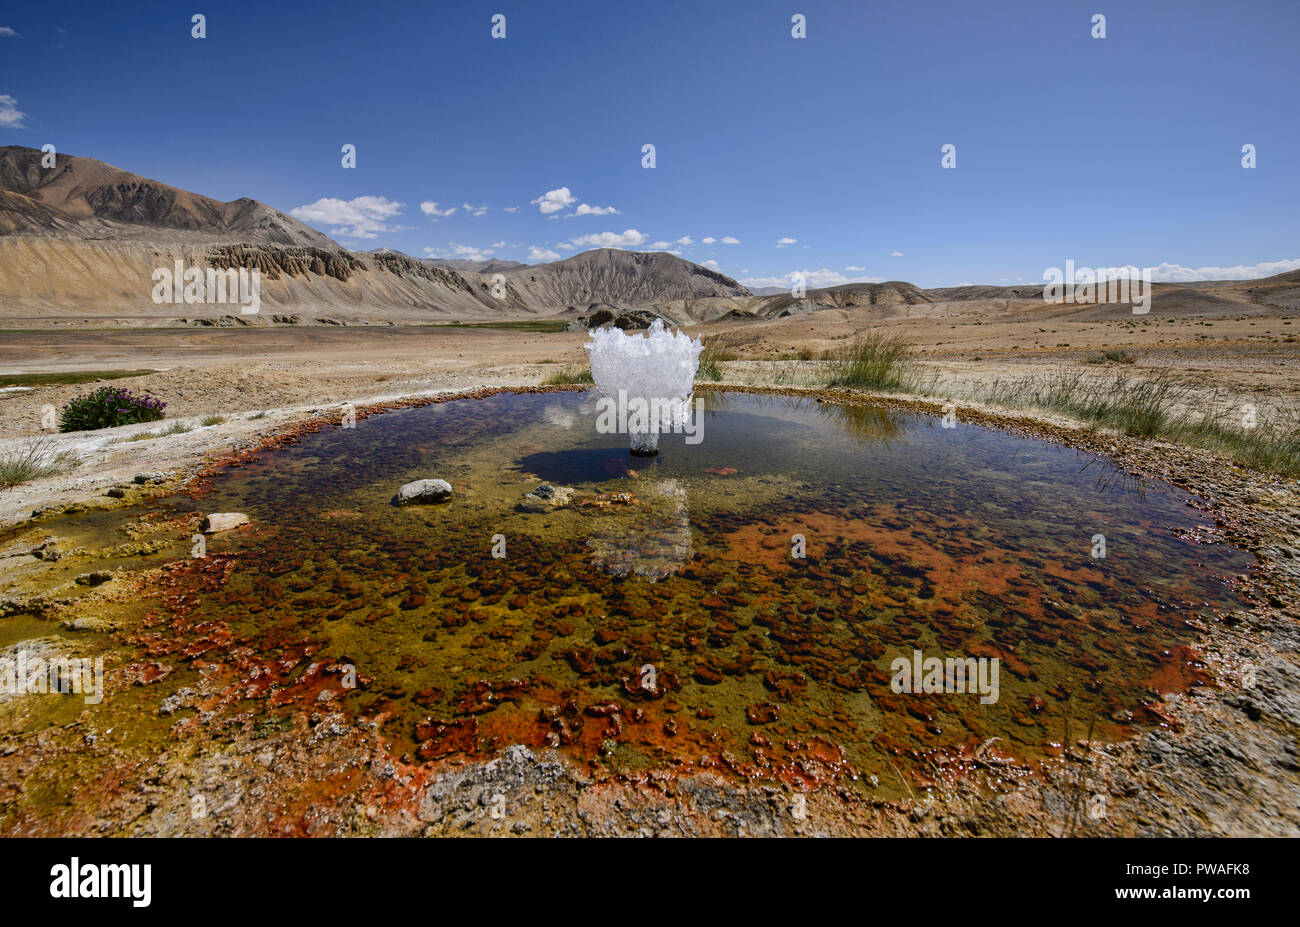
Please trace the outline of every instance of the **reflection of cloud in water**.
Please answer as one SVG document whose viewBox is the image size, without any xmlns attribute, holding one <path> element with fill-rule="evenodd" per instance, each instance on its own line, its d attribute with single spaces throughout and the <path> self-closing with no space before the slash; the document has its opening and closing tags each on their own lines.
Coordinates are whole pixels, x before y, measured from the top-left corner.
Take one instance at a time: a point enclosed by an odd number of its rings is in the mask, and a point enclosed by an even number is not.
<svg viewBox="0 0 1300 927">
<path fill-rule="evenodd" d="M 597 516 L 599 529 L 588 538 L 587 547 L 593 554 L 593 565 L 612 575 L 620 577 L 639 576 L 654 582 L 675 572 L 693 555 L 693 540 L 685 488 L 675 480 L 665 480 L 654 484 L 649 491 L 639 495 L 636 509 L 626 514 Z"/>
<path fill-rule="evenodd" d="M 544 419 L 549 423 L 565 429 L 571 429 L 578 420 L 574 413 L 557 404 L 552 404 L 545 407 L 543 414 Z"/>
</svg>

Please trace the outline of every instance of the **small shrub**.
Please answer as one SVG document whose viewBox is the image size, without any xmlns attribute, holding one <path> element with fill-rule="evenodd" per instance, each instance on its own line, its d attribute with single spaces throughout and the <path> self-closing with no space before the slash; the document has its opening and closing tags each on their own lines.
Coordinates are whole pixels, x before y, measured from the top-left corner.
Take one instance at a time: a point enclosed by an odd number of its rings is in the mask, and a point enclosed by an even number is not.
<svg viewBox="0 0 1300 927">
<path fill-rule="evenodd" d="M 60 419 L 60 432 L 66 432 L 94 430 L 163 419 L 165 403 L 146 392 L 138 395 L 123 387 L 104 386 L 93 392 L 73 399 L 62 411 Z"/>
<path fill-rule="evenodd" d="M 201 426 L 208 427 L 219 425 L 224 423 L 228 420 L 224 416 L 216 415 L 210 415 L 202 417 L 201 421 Z"/>
</svg>

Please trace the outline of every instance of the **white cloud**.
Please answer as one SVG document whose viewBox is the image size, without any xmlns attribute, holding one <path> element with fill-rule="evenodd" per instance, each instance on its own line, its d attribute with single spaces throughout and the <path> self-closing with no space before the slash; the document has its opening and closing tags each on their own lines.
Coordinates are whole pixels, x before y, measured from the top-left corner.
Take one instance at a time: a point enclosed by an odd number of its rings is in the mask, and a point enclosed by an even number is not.
<svg viewBox="0 0 1300 927">
<path fill-rule="evenodd" d="M 740 240 L 731 236 L 725 236 L 722 240 L 722 244 L 739 244 Z"/>
<path fill-rule="evenodd" d="M 427 247 L 422 250 L 431 257 L 444 258 L 451 258 L 475 261 L 486 261 L 494 252 L 492 248 L 484 249 L 472 246 L 450 242 L 446 249 Z"/>
<path fill-rule="evenodd" d="M 537 246 L 532 246 L 527 254 L 530 261 L 552 261 L 561 259 L 561 255 L 555 251 L 541 248 Z"/>
<path fill-rule="evenodd" d="M 421 213 L 435 218 L 449 216 L 456 212 L 457 207 L 452 206 L 445 209 L 439 209 L 438 203 L 433 201 L 425 201 L 420 204 Z"/>
<path fill-rule="evenodd" d="M 549 215 L 557 212 L 571 205 L 577 201 L 568 187 L 562 187 L 546 193 L 530 202 L 539 206 L 540 212 L 544 215 Z"/>
<path fill-rule="evenodd" d="M 506 242 L 503 240 L 497 242 L 493 242 L 491 246 L 494 250 L 505 246 Z"/>
<path fill-rule="evenodd" d="M 340 226 L 331 230 L 330 234 L 356 238 L 377 238 L 379 233 L 389 231 L 385 221 L 399 215 L 405 204 L 377 196 L 362 196 L 347 201 L 334 198 L 322 198 L 314 203 L 290 209 L 290 214 L 305 222 L 321 225 Z"/>
<path fill-rule="evenodd" d="M 900 257 L 904 256 L 902 252 L 894 251 L 895 252 L 891 252 L 890 256 L 893 257 Z"/>
<path fill-rule="evenodd" d="M 666 251 L 672 248 L 672 243 L 667 241 L 657 241 L 648 246 L 647 250 L 652 251 Z"/>
<path fill-rule="evenodd" d="M 777 287 L 790 288 L 796 283 L 795 274 L 802 272 L 805 284 L 809 289 L 834 286 L 850 283 L 882 283 L 885 278 L 873 277 L 847 277 L 842 273 L 823 268 L 819 270 L 805 270 L 797 272 L 791 272 L 779 277 L 759 277 L 742 279 L 740 282 L 747 287 Z"/>
<path fill-rule="evenodd" d="M 1286 259 L 1278 261 L 1261 262 L 1251 265 L 1238 265 L 1226 267 L 1206 266 L 1195 268 L 1164 262 L 1152 268 L 1152 280 L 1158 282 L 1188 282 L 1208 280 L 1222 280 L 1251 279 L 1265 277 L 1300 269 L 1300 259 Z"/>
<path fill-rule="evenodd" d="M 677 240 L 675 243 L 679 245 L 685 246 L 689 246 L 695 244 L 689 235 L 688 235 Z"/>
<path fill-rule="evenodd" d="M 707 260 L 701 263 L 705 266 L 715 269 L 719 269 L 719 263 L 715 260 Z"/>
<path fill-rule="evenodd" d="M 620 214 L 618 210 L 612 206 L 608 207 L 594 207 L 582 202 L 571 216 L 575 216 L 594 215 L 599 216 Z"/>
<path fill-rule="evenodd" d="M 557 245 L 557 247 L 563 250 L 576 250 L 576 246 L 572 244 L 566 242 Z"/>
<path fill-rule="evenodd" d="M 10 27 L 4 26 L 0 26 L 0 37 L 18 37 L 19 35 L 15 30 Z"/>
<path fill-rule="evenodd" d="M 860 272 L 865 271 L 865 267 L 853 266 L 846 266 L 843 270 L 850 272 Z"/>
<path fill-rule="evenodd" d="M 17 109 L 17 100 L 11 96 L 0 93 L 0 127 L 7 128 L 22 128 L 22 121 L 26 115 Z"/>
<path fill-rule="evenodd" d="M 702 239 L 700 243 L 707 245 L 711 245 L 715 243 L 716 239 L 710 236 Z"/>
<path fill-rule="evenodd" d="M 776 246 L 778 248 L 797 243 L 797 239 L 790 237 L 784 237 L 779 239 Z"/>
<path fill-rule="evenodd" d="M 645 240 L 645 235 L 634 229 L 628 229 L 621 233 L 610 232 L 587 235 L 571 239 L 571 243 L 576 246 L 619 248 L 641 245 Z"/>
<path fill-rule="evenodd" d="M 504 207 L 504 211 L 508 213 L 513 213 L 518 212 L 520 207 L 516 206 L 511 206 L 507 207 Z"/>
</svg>

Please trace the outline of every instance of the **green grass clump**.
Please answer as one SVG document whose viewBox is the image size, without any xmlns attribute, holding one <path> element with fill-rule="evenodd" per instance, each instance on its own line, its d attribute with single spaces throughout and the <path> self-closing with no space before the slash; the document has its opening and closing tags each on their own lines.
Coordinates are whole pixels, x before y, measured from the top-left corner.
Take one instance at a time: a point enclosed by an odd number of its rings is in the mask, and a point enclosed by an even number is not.
<svg viewBox="0 0 1300 927">
<path fill-rule="evenodd" d="M 592 384 L 594 380 L 590 369 L 567 368 L 551 374 L 543 381 L 542 385 L 563 385 Z"/>
<path fill-rule="evenodd" d="M 143 422 L 162 420 L 166 403 L 145 392 L 138 395 L 123 387 L 104 386 L 90 393 L 74 398 L 62 411 L 60 419 L 60 431 L 65 432 L 95 430 Z"/>
<path fill-rule="evenodd" d="M 716 382 L 722 380 L 721 363 L 738 359 L 739 355 L 732 350 L 728 341 L 721 334 L 705 339 L 703 349 L 700 354 L 696 376 L 696 380 L 705 380 Z"/>
<path fill-rule="evenodd" d="M 157 431 L 143 431 L 132 434 L 116 437 L 110 440 L 109 444 L 117 444 L 134 442 L 154 439 L 160 436 L 161 432 Z"/>
<path fill-rule="evenodd" d="M 873 332 L 858 338 L 847 346 L 826 353 L 828 385 L 880 390 L 898 390 L 908 387 L 916 372 L 913 344 L 900 335 Z"/>
<path fill-rule="evenodd" d="M 0 458 L 0 492 L 16 486 L 53 475 L 78 463 L 77 457 L 68 452 L 55 450 L 50 439 L 46 437 L 29 441 L 19 448 Z"/>
<path fill-rule="evenodd" d="M 224 416 L 216 415 L 209 415 L 203 417 L 201 420 L 201 425 L 205 427 L 216 426 L 224 423 L 228 420 Z"/>
</svg>

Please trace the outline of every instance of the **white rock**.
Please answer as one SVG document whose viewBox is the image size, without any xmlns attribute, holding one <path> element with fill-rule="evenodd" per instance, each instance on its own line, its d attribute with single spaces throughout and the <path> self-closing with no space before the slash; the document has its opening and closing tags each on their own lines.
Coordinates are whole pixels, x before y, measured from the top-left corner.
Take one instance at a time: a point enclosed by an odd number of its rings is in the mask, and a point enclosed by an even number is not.
<svg viewBox="0 0 1300 927">
<path fill-rule="evenodd" d="M 229 530 L 249 523 L 249 517 L 242 513 L 211 513 L 203 521 L 199 529 L 204 533 L 209 534 Z"/>
<path fill-rule="evenodd" d="M 452 494 L 452 486 L 447 482 L 440 479 L 422 479 L 403 485 L 391 501 L 393 505 L 419 504 L 443 502 L 449 500 Z"/>
</svg>

